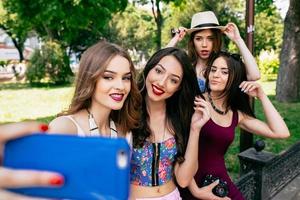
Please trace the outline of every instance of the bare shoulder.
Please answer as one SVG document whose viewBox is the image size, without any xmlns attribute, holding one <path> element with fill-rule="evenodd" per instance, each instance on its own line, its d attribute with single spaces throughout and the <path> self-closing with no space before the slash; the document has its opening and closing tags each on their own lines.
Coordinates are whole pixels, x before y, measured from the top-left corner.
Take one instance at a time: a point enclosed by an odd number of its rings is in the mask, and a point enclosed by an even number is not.
<svg viewBox="0 0 300 200">
<path fill-rule="evenodd" d="M 48 133 L 53 134 L 76 134 L 77 132 L 77 128 L 73 121 L 67 117 L 63 116 L 60 116 L 51 121 L 49 125 L 49 129 Z"/>
</svg>

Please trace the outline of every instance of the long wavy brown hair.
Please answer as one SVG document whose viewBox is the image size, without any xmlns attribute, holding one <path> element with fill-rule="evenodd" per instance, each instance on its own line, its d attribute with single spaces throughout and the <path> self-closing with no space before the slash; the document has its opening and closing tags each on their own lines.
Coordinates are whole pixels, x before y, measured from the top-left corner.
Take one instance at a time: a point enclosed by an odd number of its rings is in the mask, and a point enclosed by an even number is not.
<svg viewBox="0 0 300 200">
<path fill-rule="evenodd" d="M 113 110 L 110 115 L 111 119 L 117 124 L 118 128 L 121 132 L 125 133 L 138 126 L 139 116 L 139 110 L 141 103 L 141 95 L 138 89 L 137 85 L 135 81 L 136 72 L 132 61 L 128 53 L 118 45 L 110 43 L 106 41 L 100 41 L 89 48 L 84 52 L 81 58 L 79 68 L 75 84 L 75 92 L 68 110 L 62 113 L 61 115 L 67 115 L 74 114 L 83 109 L 87 109 L 91 107 L 92 97 L 95 91 L 96 83 L 98 79 L 104 72 L 107 66 L 112 59 L 117 55 L 121 56 L 125 58 L 129 61 L 130 65 L 130 70 L 132 75 L 131 82 L 131 89 L 124 103 L 123 107 L 119 110 Z"/>
<path fill-rule="evenodd" d="M 195 67 L 197 63 L 198 55 L 194 44 L 194 40 L 195 34 L 204 30 L 206 30 L 205 29 L 197 31 L 193 32 L 192 32 L 188 42 L 188 55 L 190 58 L 193 66 Z M 218 52 L 221 50 L 222 44 L 222 35 L 221 30 L 217 29 L 210 29 L 213 33 L 213 52 L 217 53 Z"/>
</svg>

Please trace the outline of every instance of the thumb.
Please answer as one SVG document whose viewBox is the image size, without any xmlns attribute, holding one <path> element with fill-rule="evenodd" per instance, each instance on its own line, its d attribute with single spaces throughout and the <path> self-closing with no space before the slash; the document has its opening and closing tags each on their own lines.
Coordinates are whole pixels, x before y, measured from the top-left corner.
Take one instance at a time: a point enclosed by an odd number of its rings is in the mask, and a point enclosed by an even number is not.
<svg viewBox="0 0 300 200">
<path fill-rule="evenodd" d="M 211 190 L 216 186 L 219 184 L 219 179 L 215 181 L 209 185 L 209 187 Z"/>
</svg>

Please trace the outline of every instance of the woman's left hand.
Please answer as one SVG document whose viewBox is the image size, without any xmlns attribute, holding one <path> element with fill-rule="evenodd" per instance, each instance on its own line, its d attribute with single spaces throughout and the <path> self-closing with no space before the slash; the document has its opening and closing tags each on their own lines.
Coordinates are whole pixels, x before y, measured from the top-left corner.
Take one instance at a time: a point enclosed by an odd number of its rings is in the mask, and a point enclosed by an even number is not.
<svg viewBox="0 0 300 200">
<path fill-rule="evenodd" d="M 263 90 L 260 84 L 254 81 L 244 81 L 240 84 L 239 88 L 240 86 L 241 91 L 245 92 L 246 93 L 250 96 L 252 97 L 256 97 L 260 99 L 263 95 L 265 95 Z"/>
<path fill-rule="evenodd" d="M 203 99 L 200 97 L 195 97 L 194 104 L 194 109 L 195 111 L 192 117 L 191 124 L 191 128 L 196 129 L 201 129 L 206 122 L 210 119 L 210 113 L 209 106 L 208 102 Z"/>
<path fill-rule="evenodd" d="M 223 31 L 224 34 L 231 40 L 235 42 L 237 42 L 240 38 L 241 40 L 241 38 L 238 28 L 234 23 L 231 22 L 226 25 L 224 30 Z"/>
<path fill-rule="evenodd" d="M 41 171 L 31 170 L 21 170 L 5 168 L 0 165 L 0 199 L 29 200 L 38 199 L 36 198 L 32 198 L 10 192 L 6 188 L 34 187 L 61 187 L 63 184 L 63 180 L 64 180 L 62 175 L 54 172 Z M 2 156 L 2 150 L 4 145 L 7 141 L 27 135 L 30 135 L 34 132 L 45 132 L 48 128 L 48 126 L 37 122 L 23 122 L 1 125 L 0 128 L 0 159 Z"/>
</svg>

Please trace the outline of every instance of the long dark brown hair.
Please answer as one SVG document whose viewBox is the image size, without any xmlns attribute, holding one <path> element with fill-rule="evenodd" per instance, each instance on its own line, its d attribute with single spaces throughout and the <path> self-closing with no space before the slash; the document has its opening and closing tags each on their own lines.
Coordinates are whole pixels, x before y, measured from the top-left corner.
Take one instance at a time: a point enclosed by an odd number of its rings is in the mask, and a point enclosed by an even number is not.
<svg viewBox="0 0 300 200">
<path fill-rule="evenodd" d="M 100 41 L 86 50 L 81 57 L 79 69 L 75 85 L 75 91 L 69 109 L 62 114 L 67 115 L 74 114 L 81 110 L 90 108 L 91 104 L 92 97 L 95 91 L 96 83 L 98 79 L 104 72 L 106 68 L 109 63 L 114 57 L 118 55 L 124 57 L 129 61 L 130 65 L 130 70 L 132 75 L 131 82 L 131 89 L 124 103 L 123 107 L 119 110 L 113 110 L 110 115 L 113 121 L 117 124 L 119 129 L 124 133 L 125 133 L 136 127 L 137 127 L 139 118 L 139 109 L 141 102 L 141 96 L 135 81 L 136 72 L 132 61 L 130 57 L 126 51 L 117 45 L 104 41 Z"/>
<path fill-rule="evenodd" d="M 158 50 L 151 58 L 150 58 L 145 67 L 139 80 L 138 85 L 141 91 L 143 97 L 147 96 L 147 91 L 145 85 L 145 81 L 149 73 L 149 71 L 155 67 L 163 57 L 168 56 L 173 56 L 181 64 L 183 72 L 183 78 L 178 90 L 170 97 L 166 101 L 166 112 L 167 124 L 168 128 L 175 136 L 177 147 L 177 161 L 183 162 L 189 135 L 190 128 L 191 118 L 194 112 L 193 106 L 194 104 L 194 99 L 196 95 L 200 95 L 200 91 L 198 86 L 197 81 L 195 70 L 192 66 L 189 59 L 187 55 L 184 51 L 173 47 Z M 133 130 L 133 145 L 137 148 L 141 148 L 144 144 L 147 138 L 149 138 L 151 132 L 150 128 L 148 124 L 149 115 L 147 109 L 145 98 L 143 98 L 142 105 L 142 112 L 141 117 L 140 124 L 139 128 Z"/>
<path fill-rule="evenodd" d="M 194 40 L 195 35 L 200 32 L 207 29 L 205 29 L 201 30 L 192 32 L 188 42 L 188 54 L 191 60 L 192 64 L 194 67 L 196 66 L 198 57 L 199 57 L 195 47 Z M 213 33 L 213 47 L 212 51 L 214 52 L 218 52 L 221 50 L 222 44 L 222 34 L 220 29 L 210 29 Z"/>
<path fill-rule="evenodd" d="M 209 76 L 213 63 L 216 59 L 220 57 L 224 58 L 228 67 L 228 80 L 226 84 L 225 88 L 220 97 L 225 97 L 224 105 L 227 109 L 231 109 L 234 111 L 240 110 L 242 112 L 250 116 L 254 116 L 253 110 L 251 109 L 250 102 L 250 97 L 246 93 L 242 92 L 239 86 L 243 81 L 247 81 L 246 70 L 245 65 L 241 58 L 239 54 L 233 54 L 226 52 L 222 51 L 218 53 L 213 53 L 211 59 L 208 63 L 204 76 L 206 79 L 206 87 L 209 93 L 210 92 L 209 83 Z"/>
</svg>

